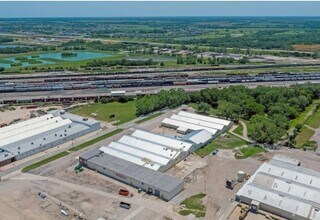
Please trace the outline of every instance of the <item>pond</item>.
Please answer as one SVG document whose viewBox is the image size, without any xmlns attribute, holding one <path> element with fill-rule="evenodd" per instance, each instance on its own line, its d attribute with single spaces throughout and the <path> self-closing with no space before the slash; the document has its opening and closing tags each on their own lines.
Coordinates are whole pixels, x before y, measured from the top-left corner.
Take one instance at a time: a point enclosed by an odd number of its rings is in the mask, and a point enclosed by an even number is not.
<svg viewBox="0 0 320 220">
<path fill-rule="evenodd" d="M 19 66 L 24 67 L 39 65 L 54 64 L 58 62 L 62 62 L 66 61 L 69 62 L 85 60 L 96 59 L 108 57 L 112 56 L 113 55 L 103 53 L 91 52 L 82 51 L 78 51 L 76 52 L 72 52 L 77 54 L 76 56 L 64 57 L 61 56 L 61 52 L 48 53 L 44 54 L 39 54 L 36 56 L 32 57 L 31 55 L 25 56 L 20 56 L 18 57 L 23 57 L 23 59 L 15 58 L 17 57 L 10 57 L 0 58 L 0 67 L 8 68 L 12 67 L 11 64 L 19 64 Z"/>
</svg>

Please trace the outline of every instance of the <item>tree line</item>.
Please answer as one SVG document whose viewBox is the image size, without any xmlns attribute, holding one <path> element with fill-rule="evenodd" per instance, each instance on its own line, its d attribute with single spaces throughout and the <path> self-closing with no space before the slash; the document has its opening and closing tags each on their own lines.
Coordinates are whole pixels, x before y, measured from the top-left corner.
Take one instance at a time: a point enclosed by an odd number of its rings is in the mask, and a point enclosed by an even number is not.
<svg viewBox="0 0 320 220">
<path fill-rule="evenodd" d="M 218 116 L 234 121 L 238 121 L 240 117 L 249 121 L 248 128 L 248 134 L 251 138 L 259 143 L 274 143 L 287 135 L 290 120 L 298 117 L 300 113 L 316 99 L 320 98 L 320 85 L 315 85 L 308 84 L 304 85 L 294 85 L 289 88 L 279 87 L 274 88 L 272 87 L 259 86 L 253 89 L 249 89 L 243 86 L 231 86 L 221 90 L 214 88 L 209 88 L 196 92 L 188 93 L 181 89 L 172 89 L 168 91 L 162 91 L 156 95 L 149 95 L 141 97 L 137 101 L 137 114 L 141 115 L 150 113 L 154 111 L 166 108 L 173 108 L 182 104 L 197 103 L 201 106 L 201 112 L 205 112 L 209 110 L 207 105 L 218 110 Z"/>
</svg>

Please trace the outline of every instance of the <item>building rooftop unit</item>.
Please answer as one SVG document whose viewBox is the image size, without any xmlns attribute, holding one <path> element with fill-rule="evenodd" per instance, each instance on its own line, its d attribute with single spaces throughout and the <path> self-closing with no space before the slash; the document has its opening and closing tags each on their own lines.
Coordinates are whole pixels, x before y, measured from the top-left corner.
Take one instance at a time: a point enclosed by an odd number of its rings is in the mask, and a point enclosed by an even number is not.
<svg viewBox="0 0 320 220">
<path fill-rule="evenodd" d="M 155 171 L 120 158 L 107 154 L 103 153 L 97 154 L 97 151 L 89 152 L 81 155 L 80 157 L 106 169 L 115 172 L 120 175 L 136 180 L 155 187 L 166 192 L 170 192 L 174 189 L 179 185 L 183 183 L 183 181 L 170 176 L 160 172 Z"/>
<path fill-rule="evenodd" d="M 229 126 L 231 123 L 231 121 L 226 120 L 218 118 L 215 118 L 207 116 L 197 114 L 184 111 L 181 111 L 177 114 L 180 116 L 182 116 L 195 119 L 204 121 L 213 123 L 220 124 L 224 126 Z"/>
<path fill-rule="evenodd" d="M 248 203 L 255 200 L 259 202 L 264 206 L 266 205 L 273 208 L 270 210 L 282 210 L 276 213 L 285 217 L 292 217 L 292 219 L 320 219 L 320 173 L 310 169 L 304 168 L 299 166 L 296 160 L 289 158 L 285 158 L 284 161 L 290 161 L 286 163 L 276 159 L 261 165 L 242 188 L 237 192 L 236 197 L 238 200 L 245 201 Z M 302 218 L 294 218 L 294 216 L 299 216 Z M 291 163 L 293 160 L 295 164 Z M 282 160 L 283 157 L 279 158 Z"/>
</svg>

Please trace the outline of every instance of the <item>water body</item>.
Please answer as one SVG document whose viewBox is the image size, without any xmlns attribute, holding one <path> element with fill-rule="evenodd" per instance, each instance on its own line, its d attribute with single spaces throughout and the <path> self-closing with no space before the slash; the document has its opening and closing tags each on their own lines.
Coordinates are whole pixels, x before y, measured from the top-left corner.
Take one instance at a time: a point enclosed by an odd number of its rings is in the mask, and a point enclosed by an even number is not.
<svg viewBox="0 0 320 220">
<path fill-rule="evenodd" d="M 31 64 L 27 62 L 21 62 L 22 64 L 23 65 L 19 67 L 39 66 L 38 65 L 54 64 L 57 62 L 62 61 L 66 61 L 68 62 L 85 60 L 96 59 L 108 57 L 112 56 L 113 55 L 102 53 L 90 52 L 83 51 L 75 52 L 73 53 L 77 53 L 77 56 L 71 57 L 61 57 L 61 53 L 59 52 L 52 53 L 38 54 L 39 57 L 33 58 L 32 59 L 31 55 L 28 56 L 24 56 L 30 59 L 31 59 L 39 61 L 42 63 L 36 64 Z M 4 58 L 0 58 L 0 67 L 9 68 L 11 67 L 10 63 L 19 63 L 20 61 L 15 59 L 17 58 L 15 57 L 8 57 Z"/>
</svg>

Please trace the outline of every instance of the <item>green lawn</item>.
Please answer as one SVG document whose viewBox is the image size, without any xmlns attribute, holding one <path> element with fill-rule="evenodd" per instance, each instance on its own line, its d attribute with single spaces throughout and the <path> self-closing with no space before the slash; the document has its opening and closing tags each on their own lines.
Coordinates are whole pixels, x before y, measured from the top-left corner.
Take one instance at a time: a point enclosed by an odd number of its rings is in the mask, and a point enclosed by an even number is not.
<svg viewBox="0 0 320 220">
<path fill-rule="evenodd" d="M 243 126 L 240 122 L 238 125 L 238 127 L 234 130 L 234 134 L 235 133 L 239 135 L 243 136 Z"/>
<path fill-rule="evenodd" d="M 212 142 L 218 147 L 216 148 L 225 149 L 232 149 L 238 147 L 243 146 L 247 144 L 247 142 L 237 137 L 236 136 L 229 133 L 225 133 L 225 135 L 221 135 Z"/>
<path fill-rule="evenodd" d="M 69 154 L 68 152 L 64 151 L 60 153 L 59 153 L 47 158 L 30 165 L 23 168 L 22 171 L 23 172 L 28 172 L 41 166 L 49 163 L 60 158 L 65 156 Z"/>
<path fill-rule="evenodd" d="M 258 146 L 255 146 L 251 147 L 243 148 L 239 151 L 241 151 L 242 155 L 237 154 L 234 156 L 238 159 L 243 159 L 254 156 L 254 155 L 264 152 L 265 152 L 267 151 L 263 148 Z"/>
<path fill-rule="evenodd" d="M 311 115 L 306 121 L 306 124 L 314 128 L 315 128 L 315 129 L 320 127 L 320 109 L 319 109 Z"/>
<path fill-rule="evenodd" d="M 218 149 L 232 149 L 238 147 L 243 146 L 247 144 L 247 142 L 227 132 L 223 135 L 221 135 L 214 140 L 212 142 L 205 146 L 196 150 L 195 153 L 201 157 L 204 157 L 210 154 L 213 150 Z"/>
<path fill-rule="evenodd" d="M 82 106 L 77 107 L 71 110 L 71 114 L 72 113 L 86 117 L 92 117 L 91 113 L 95 113 L 97 114 L 96 119 L 101 121 L 105 121 L 112 122 L 118 120 L 119 120 L 119 124 L 122 124 L 132 120 L 136 118 L 136 101 L 130 101 L 125 103 L 113 102 L 104 104 L 102 103 L 94 103 Z M 115 114 L 115 117 L 111 118 L 108 117 L 112 114 Z"/>
<path fill-rule="evenodd" d="M 310 129 L 305 126 L 304 125 L 301 129 L 301 130 L 298 134 L 295 140 L 296 140 L 296 147 L 299 148 L 303 147 L 304 144 L 312 137 L 315 132 L 314 131 Z"/>
<path fill-rule="evenodd" d="M 213 150 L 217 149 L 217 146 L 213 143 L 215 142 L 212 142 L 210 143 L 204 147 L 200 148 L 195 151 L 195 153 L 201 157 L 204 157 L 210 154 Z"/>
<path fill-rule="evenodd" d="M 118 129 L 113 131 L 98 137 L 89 141 L 74 147 L 69 149 L 69 151 L 73 151 L 74 152 L 80 150 L 96 143 L 110 137 L 119 133 L 123 131 L 123 129 Z"/>
<path fill-rule="evenodd" d="M 179 211 L 180 216 L 181 215 L 185 215 L 194 214 L 197 218 L 206 216 L 205 215 L 205 212 L 206 208 L 203 204 L 203 198 L 207 195 L 205 194 L 202 193 L 195 195 L 188 198 L 184 200 L 180 203 L 180 206 L 185 206 L 185 209 Z"/>
<path fill-rule="evenodd" d="M 162 112 L 157 112 L 159 113 L 153 114 L 140 120 L 136 122 L 136 124 L 140 124 L 147 121 L 157 117 L 163 114 Z"/>
</svg>

